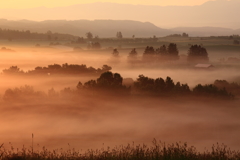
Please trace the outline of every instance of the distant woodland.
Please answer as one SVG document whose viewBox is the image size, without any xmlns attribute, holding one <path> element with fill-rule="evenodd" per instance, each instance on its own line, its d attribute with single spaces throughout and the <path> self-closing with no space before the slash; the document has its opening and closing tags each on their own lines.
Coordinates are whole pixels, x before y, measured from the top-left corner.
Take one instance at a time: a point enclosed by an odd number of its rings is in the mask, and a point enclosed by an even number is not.
<svg viewBox="0 0 240 160">
<path fill-rule="evenodd" d="M 26 85 L 19 88 L 9 89 L 6 90 L 3 96 L 3 101 L 29 101 L 36 100 L 57 98 L 69 100 L 76 99 L 80 96 L 117 96 L 129 97 L 130 96 L 138 96 L 162 98 L 173 97 L 185 97 L 189 99 L 206 98 L 215 98 L 224 100 L 232 100 L 236 97 L 231 93 L 240 94 L 240 84 L 234 83 L 229 83 L 224 80 L 217 80 L 212 84 L 204 84 L 206 85 L 199 84 L 191 89 L 187 84 L 182 84 L 179 82 L 174 82 L 171 77 L 167 77 L 164 79 L 160 77 L 155 79 L 147 77 L 143 75 L 139 75 L 139 77 L 135 80 L 137 81 L 129 80 L 128 85 L 123 84 L 124 78 L 118 73 L 113 73 L 109 71 L 103 73 L 95 80 L 90 80 L 84 83 L 80 82 L 76 83 L 76 89 L 66 88 L 58 92 L 53 88 L 49 90 L 48 89 L 48 93 L 43 92 L 34 90 L 33 87 Z"/>
<path fill-rule="evenodd" d="M 177 44 L 173 43 L 168 44 L 170 45 L 163 45 L 156 49 L 153 49 L 155 48 L 151 46 L 147 46 L 144 51 L 142 57 L 142 62 L 150 62 L 150 63 L 154 62 L 158 63 L 160 62 L 173 61 L 179 60 L 179 52 L 177 46 Z M 209 61 L 207 49 L 200 45 L 191 45 L 188 51 L 187 56 L 187 61 L 190 62 L 205 62 L 205 63 Z M 135 63 L 138 61 L 137 58 L 138 54 L 136 49 L 134 48 L 129 54 L 128 58 L 131 63 Z M 115 50 L 113 50 L 113 54 L 116 58 L 119 54 L 118 52 L 115 48 Z"/>
<path fill-rule="evenodd" d="M 0 39 L 6 39 L 10 41 L 17 39 L 34 39 L 51 40 L 67 40 L 75 38 L 75 36 L 68 34 L 52 33 L 51 31 L 45 32 L 47 33 L 42 33 L 32 32 L 29 30 L 21 30 L 23 31 L 18 30 L 2 29 L 0 27 Z"/>
<path fill-rule="evenodd" d="M 65 75 L 99 75 L 104 72 L 109 71 L 113 68 L 107 65 L 103 65 L 102 68 L 98 68 L 88 67 L 86 65 L 82 64 L 81 65 L 75 64 L 70 64 L 66 63 L 61 65 L 59 64 L 57 64 L 49 65 L 45 67 L 39 67 L 41 66 L 35 67 L 35 69 L 34 70 L 30 70 L 26 72 L 22 71 L 18 66 L 12 66 L 7 69 L 2 70 L 2 74 L 7 75 L 20 75 L 18 76 L 27 75 L 37 75 L 46 76 Z"/>
</svg>

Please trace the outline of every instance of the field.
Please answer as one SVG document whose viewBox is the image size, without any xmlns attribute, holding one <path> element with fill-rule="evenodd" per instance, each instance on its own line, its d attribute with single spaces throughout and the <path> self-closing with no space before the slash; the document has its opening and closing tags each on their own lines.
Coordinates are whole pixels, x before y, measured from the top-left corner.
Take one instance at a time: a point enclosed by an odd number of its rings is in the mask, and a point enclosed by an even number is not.
<svg viewBox="0 0 240 160">
<path fill-rule="evenodd" d="M 42 67 L 54 64 L 85 64 L 89 67 L 100 68 L 106 64 L 112 67 L 112 72 L 121 74 L 122 78 L 131 78 L 135 81 L 140 74 L 153 78 L 161 77 L 165 79 L 169 75 L 175 82 L 187 83 L 191 89 L 198 84 L 212 84 L 216 79 L 240 83 L 240 62 L 226 61 L 230 57 L 240 58 L 240 45 L 233 45 L 233 40 L 227 38 L 207 37 L 178 38 L 166 37 L 153 40 L 149 39 L 135 42 L 131 38 L 120 41 L 115 39 L 100 39 L 101 49 L 88 49 L 86 44 L 72 44 L 68 41 L 57 41 L 60 45 L 48 45 L 56 41 L 23 40 L 0 41 L 0 47 L 5 47 L 11 51 L 2 49 L 0 53 L 0 93 L 1 97 L 0 104 L 1 129 L 0 134 L 0 143 L 4 143 L 4 147 L 8 149 L 12 146 L 16 148 L 26 147 L 31 148 L 33 139 L 34 150 L 40 151 L 43 146 L 49 149 L 62 148 L 66 150 L 74 148 L 78 150 L 97 149 L 109 146 L 113 148 L 120 145 L 126 146 L 130 143 L 151 145 L 151 141 L 155 138 L 167 144 L 178 142 L 187 142 L 189 146 L 195 146 L 200 153 L 211 148 L 214 143 L 225 144 L 233 150 L 239 150 L 240 146 L 239 95 L 233 100 L 225 100 L 204 98 L 200 99 L 188 97 L 154 97 L 148 96 L 144 97 L 137 95 L 126 97 L 111 95 L 103 95 L 99 93 L 92 95 L 81 95 L 76 99 L 53 98 L 36 101 L 29 100 L 24 102 L 13 101 L 7 102 L 3 99 L 6 89 L 28 85 L 33 86 L 34 90 L 47 93 L 52 88 L 58 92 L 69 87 L 74 91 L 79 81 L 84 83 L 91 79 L 97 79 L 100 75 L 63 75 L 29 76 L 5 75 L 2 71 L 12 66 L 17 66 L 25 72 L 32 70 L 38 66 Z M 153 64 L 133 64 L 128 62 L 128 53 L 136 47 L 139 61 L 147 45 L 157 48 L 164 44 L 168 45 L 170 43 L 177 43 L 180 59 L 176 62 Z M 187 52 L 191 44 L 200 44 L 207 49 L 210 62 L 215 67 L 210 70 L 206 69 L 200 70 L 194 68 L 195 64 L 186 62 Z M 113 48 L 118 48 L 119 55 L 117 59 L 112 56 Z"/>
</svg>

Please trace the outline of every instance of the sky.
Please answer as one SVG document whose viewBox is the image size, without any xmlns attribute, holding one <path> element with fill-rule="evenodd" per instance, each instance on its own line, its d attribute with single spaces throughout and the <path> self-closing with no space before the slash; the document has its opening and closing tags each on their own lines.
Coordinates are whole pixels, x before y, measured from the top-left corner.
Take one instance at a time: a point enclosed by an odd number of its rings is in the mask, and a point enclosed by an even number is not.
<svg viewBox="0 0 240 160">
<path fill-rule="evenodd" d="M 50 8 L 54 7 L 67 6 L 77 4 L 91 3 L 98 2 L 105 2 L 120 3 L 131 4 L 138 5 L 136 4 L 147 5 L 157 5 L 161 6 L 176 5 L 182 5 L 180 6 L 187 5 L 191 5 L 189 6 L 196 5 L 200 5 L 210 0 L 0 0 L 0 8 L 24 8 L 45 7 L 50 7 Z"/>
</svg>

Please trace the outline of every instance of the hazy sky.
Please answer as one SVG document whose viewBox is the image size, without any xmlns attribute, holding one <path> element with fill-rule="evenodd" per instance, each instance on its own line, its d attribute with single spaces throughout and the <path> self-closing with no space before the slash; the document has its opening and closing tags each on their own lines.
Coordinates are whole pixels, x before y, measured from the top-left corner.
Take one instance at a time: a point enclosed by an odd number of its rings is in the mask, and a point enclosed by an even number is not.
<svg viewBox="0 0 240 160">
<path fill-rule="evenodd" d="M 67 6 L 71 5 L 85 3 L 104 2 L 121 3 L 132 4 L 153 5 L 158 5 L 162 6 L 171 5 L 200 5 L 210 0 L 0 0 L 0 8 L 28 8 L 44 6 L 47 7 Z"/>
</svg>

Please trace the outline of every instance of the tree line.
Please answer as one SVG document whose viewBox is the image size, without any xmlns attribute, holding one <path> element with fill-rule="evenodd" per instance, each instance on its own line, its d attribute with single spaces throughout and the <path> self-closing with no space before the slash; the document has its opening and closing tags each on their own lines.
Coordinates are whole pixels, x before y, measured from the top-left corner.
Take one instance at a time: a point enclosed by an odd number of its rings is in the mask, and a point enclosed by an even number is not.
<svg viewBox="0 0 240 160">
<path fill-rule="evenodd" d="M 226 88 L 219 88 L 214 84 L 208 84 L 204 85 L 200 84 L 197 85 L 191 90 L 188 84 L 182 84 L 179 82 L 175 83 L 171 77 L 166 77 L 165 81 L 162 77 L 154 79 L 143 75 L 139 75 L 139 76 L 134 83 L 132 87 L 127 87 L 123 84 L 123 80 L 122 76 L 118 73 L 113 73 L 109 71 L 108 72 L 102 73 L 100 77 L 96 80 L 92 80 L 88 81 L 83 84 L 80 82 L 78 83 L 77 88 L 80 92 L 85 89 L 89 89 L 94 91 L 98 90 L 99 91 L 108 91 L 112 94 L 127 94 L 125 95 L 133 94 L 137 94 L 161 96 L 193 96 L 212 97 L 228 99 L 234 99 L 234 95 L 226 90 Z"/>
<path fill-rule="evenodd" d="M 47 33 L 42 33 L 32 32 L 29 30 L 25 30 L 19 31 L 19 30 L 1 29 L 0 27 L 0 39 L 5 39 L 11 41 L 15 39 L 33 39 L 50 40 L 65 40 L 74 39 L 77 37 L 69 34 L 53 33 L 50 31 L 45 32 Z"/>
<path fill-rule="evenodd" d="M 188 34 L 184 32 L 185 33 L 179 34 L 172 34 L 165 37 L 189 37 L 189 35 Z"/>
<path fill-rule="evenodd" d="M 225 80 L 215 80 L 214 83 L 214 85 L 218 87 L 219 88 L 224 89 L 224 88 L 232 93 L 236 95 L 240 95 L 240 84 L 235 82 L 233 82 L 231 83 Z"/>
<path fill-rule="evenodd" d="M 108 71 L 101 74 L 100 77 L 95 80 L 90 80 L 84 83 L 79 81 L 77 85 L 75 90 L 68 88 L 63 89 L 59 92 L 55 91 L 53 88 L 49 90 L 47 94 L 43 92 L 34 91 L 33 87 L 29 86 L 24 86 L 19 88 L 11 89 L 7 89 L 2 97 L 6 101 L 16 100 L 23 101 L 27 101 L 27 99 L 31 99 L 37 100 L 43 98 L 71 98 L 76 98 L 81 95 L 96 96 L 102 95 L 119 96 L 133 96 L 138 95 L 154 97 L 160 98 L 173 97 L 187 97 L 188 99 L 201 97 L 225 99 L 232 100 L 235 96 L 231 93 L 224 87 L 219 87 L 219 83 L 225 83 L 225 81 L 221 81 L 217 80 L 214 84 L 208 84 L 204 85 L 200 84 L 197 85 L 191 89 L 187 84 L 182 84 L 179 82 L 175 83 L 171 77 L 167 77 L 164 79 L 160 77 L 155 79 L 140 74 L 132 86 L 125 86 L 123 83 L 123 77 L 118 73 L 113 73 Z M 238 94 L 240 89 L 238 84 Z"/>
<path fill-rule="evenodd" d="M 34 70 L 30 70 L 26 72 L 25 72 L 18 67 L 16 66 L 11 66 L 10 68 L 6 69 L 5 69 L 1 72 L 5 75 L 46 75 L 44 76 L 60 75 L 64 74 L 65 75 L 75 75 L 88 74 L 99 75 L 104 72 L 109 71 L 113 68 L 107 65 L 103 65 L 102 68 L 87 67 L 85 64 L 77 65 L 79 64 L 70 64 L 66 63 L 61 65 L 59 64 L 48 65 L 47 67 L 39 67 L 41 66 L 35 67 L 35 69 Z"/>
<path fill-rule="evenodd" d="M 155 49 L 151 46 L 147 46 L 144 51 L 142 55 L 142 61 L 144 62 L 148 62 L 165 61 L 174 61 L 179 60 L 179 52 L 177 46 L 178 45 L 174 43 L 170 43 L 168 46 L 164 45 L 160 46 L 159 48 Z M 207 62 L 209 61 L 207 49 L 200 45 L 191 45 L 187 53 L 187 58 L 188 62 Z M 133 48 L 129 53 L 128 57 L 131 63 L 132 62 L 137 61 L 138 57 L 138 53 L 136 49 L 137 48 Z M 117 57 L 119 54 L 119 53 L 117 49 L 114 49 L 112 53 L 113 56 Z"/>
</svg>

